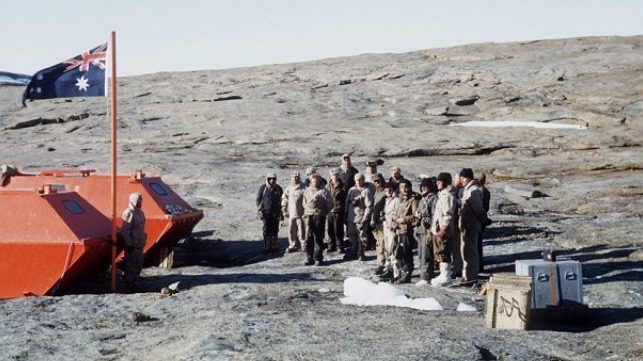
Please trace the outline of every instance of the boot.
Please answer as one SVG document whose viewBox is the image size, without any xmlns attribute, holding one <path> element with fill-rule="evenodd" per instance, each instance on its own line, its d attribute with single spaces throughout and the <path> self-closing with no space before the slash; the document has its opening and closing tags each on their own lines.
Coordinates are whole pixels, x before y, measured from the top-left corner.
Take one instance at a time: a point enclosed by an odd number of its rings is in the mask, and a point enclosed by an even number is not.
<svg viewBox="0 0 643 361">
<path fill-rule="evenodd" d="M 439 266 L 440 268 L 440 274 L 436 277 L 431 280 L 431 285 L 438 287 L 445 287 L 451 285 L 453 281 L 452 276 L 452 267 L 450 263 L 441 262 Z"/>
</svg>

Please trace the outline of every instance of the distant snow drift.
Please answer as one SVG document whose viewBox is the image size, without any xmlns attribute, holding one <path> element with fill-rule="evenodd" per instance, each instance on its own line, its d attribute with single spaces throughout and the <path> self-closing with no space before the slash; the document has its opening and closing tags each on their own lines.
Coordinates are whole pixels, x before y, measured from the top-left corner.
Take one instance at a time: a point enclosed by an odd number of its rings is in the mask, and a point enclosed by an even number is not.
<svg viewBox="0 0 643 361">
<path fill-rule="evenodd" d="M 490 128 L 513 127 L 525 127 L 549 129 L 568 129 L 583 130 L 588 128 L 580 125 L 570 124 L 551 123 L 547 123 L 532 121 L 467 121 L 469 122 L 451 124 L 448 126 L 475 127 L 486 127 Z"/>
</svg>

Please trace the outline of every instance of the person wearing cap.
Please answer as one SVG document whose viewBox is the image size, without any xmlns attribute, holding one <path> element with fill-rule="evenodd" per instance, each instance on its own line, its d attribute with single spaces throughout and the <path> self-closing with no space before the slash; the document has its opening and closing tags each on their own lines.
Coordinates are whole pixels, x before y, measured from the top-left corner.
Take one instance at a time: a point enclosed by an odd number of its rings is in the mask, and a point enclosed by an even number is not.
<svg viewBox="0 0 643 361">
<path fill-rule="evenodd" d="M 302 218 L 304 213 L 303 198 L 305 188 L 301 180 L 299 171 L 294 171 L 291 175 L 291 182 L 284 190 L 281 201 L 282 213 L 284 217 L 288 219 L 289 235 L 289 245 L 287 249 L 287 253 L 295 252 L 301 250 L 306 237 L 305 225 Z"/>
<path fill-rule="evenodd" d="M 310 265 L 314 264 L 318 266 L 322 265 L 323 257 L 325 225 L 326 225 L 326 217 L 333 206 L 334 202 L 330 191 L 321 185 L 321 176 L 316 173 L 311 176 L 311 182 L 309 187 L 304 191 L 304 221 L 306 225 L 307 233 L 305 244 L 305 249 L 306 256 L 305 265 Z"/>
<path fill-rule="evenodd" d="M 467 285 L 477 282 L 479 274 L 479 263 L 478 246 L 479 236 L 483 226 L 487 221 L 487 215 L 484 209 L 483 196 L 478 183 L 471 168 L 463 168 L 458 175 L 460 179 L 459 186 L 462 190 L 462 197 L 460 201 L 460 205 L 458 223 L 458 227 L 460 231 L 460 249 L 463 261 L 462 278 L 456 280 L 458 284 Z"/>
<path fill-rule="evenodd" d="M 420 275 L 420 281 L 416 284 L 419 286 L 428 284 L 434 276 L 434 261 L 433 236 L 430 230 L 431 220 L 435 209 L 435 205 L 437 201 L 437 190 L 434 178 L 423 178 L 420 183 L 420 188 L 421 198 L 418 205 L 418 210 L 415 215 L 416 226 L 415 227 L 415 236 L 418 243 L 418 252 Z"/>
<path fill-rule="evenodd" d="M 414 267 L 413 260 L 413 237 L 415 218 L 418 206 L 418 200 L 413 192 L 411 181 L 404 179 L 399 182 L 399 202 L 395 210 L 395 244 L 393 252 L 394 262 L 393 261 L 394 276 L 393 283 L 409 283 L 411 278 Z"/>
<path fill-rule="evenodd" d="M 326 246 L 327 252 L 334 252 L 343 253 L 344 251 L 345 219 L 345 203 L 347 192 L 345 185 L 339 176 L 339 172 L 336 168 L 332 168 L 329 172 L 330 180 L 326 186 L 330 193 L 333 199 L 333 205 L 327 217 L 327 227 L 328 243 Z"/>
<path fill-rule="evenodd" d="M 373 180 L 373 176 L 378 173 L 377 170 L 378 161 L 377 161 L 373 159 L 368 159 L 365 164 L 366 166 L 365 170 L 363 173 L 365 177 L 365 182 L 372 182 Z M 380 164 L 384 164 L 382 160 L 380 160 Z"/>
<path fill-rule="evenodd" d="M 144 255 L 143 250 L 146 243 L 145 222 L 145 215 L 142 209 L 142 194 L 135 192 L 129 195 L 128 206 L 123 212 L 122 217 L 122 226 L 120 232 L 125 246 L 124 255 L 124 278 L 125 284 L 128 290 L 133 291 L 137 290 L 141 272 L 144 264 Z"/>
<path fill-rule="evenodd" d="M 277 175 L 273 172 L 269 172 L 266 176 L 265 182 L 259 188 L 256 195 L 256 205 L 258 209 L 258 216 L 263 222 L 263 230 L 264 252 L 268 252 L 276 250 L 276 244 L 278 236 L 279 224 L 281 216 L 281 200 L 283 193 L 283 189 L 277 183 Z"/>
<path fill-rule="evenodd" d="M 368 243 L 368 238 L 367 231 L 369 227 L 370 219 L 373 209 L 373 195 L 365 185 L 363 174 L 357 173 L 354 177 L 355 185 L 348 191 L 345 203 L 346 215 L 346 233 L 350 242 L 350 252 L 346 252 L 345 259 L 357 259 L 361 261 L 365 261 L 365 253 Z"/>
<path fill-rule="evenodd" d="M 321 176 L 316 168 L 311 166 L 306 169 L 306 179 L 302 182 L 305 188 L 307 188 L 310 186 L 312 175 L 316 174 L 319 175 L 322 187 L 325 187 L 328 181 Z"/>
<path fill-rule="evenodd" d="M 374 199 L 370 230 L 375 242 L 375 247 L 377 258 L 377 267 L 375 270 L 375 274 L 379 276 L 385 271 L 386 261 L 387 259 L 385 249 L 384 223 L 385 215 L 385 208 L 387 197 L 384 184 L 384 178 L 381 173 L 377 173 L 372 177 L 372 181 L 375 187 Z"/>
<path fill-rule="evenodd" d="M 341 160 L 341 164 L 338 169 L 340 177 L 345 185 L 347 189 L 351 189 L 355 184 L 355 178 L 354 180 L 355 175 L 359 173 L 358 169 L 353 166 L 349 154 L 343 154 Z"/>
<path fill-rule="evenodd" d="M 456 201 L 453 192 L 452 177 L 449 173 L 443 172 L 436 177 L 436 187 L 438 191 L 434 212 L 431 221 L 430 231 L 433 235 L 434 255 L 435 262 L 438 262 L 440 274 L 431 280 L 431 285 L 442 287 L 451 285 L 453 281 L 452 274 L 452 259 L 451 240 L 455 235 L 455 221 L 454 214 L 456 210 Z"/>
</svg>

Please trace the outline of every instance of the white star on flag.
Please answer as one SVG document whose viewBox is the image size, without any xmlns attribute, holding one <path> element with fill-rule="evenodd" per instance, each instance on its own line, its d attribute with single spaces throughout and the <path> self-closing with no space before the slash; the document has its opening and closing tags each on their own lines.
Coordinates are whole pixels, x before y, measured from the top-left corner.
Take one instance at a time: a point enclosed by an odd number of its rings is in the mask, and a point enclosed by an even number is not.
<svg viewBox="0 0 643 361">
<path fill-rule="evenodd" d="M 85 79 L 84 76 L 79 77 L 81 78 L 76 78 L 76 79 L 78 82 L 74 85 L 77 86 L 79 91 L 82 90 L 87 91 L 87 89 L 90 85 L 88 83 L 88 79 Z"/>
</svg>

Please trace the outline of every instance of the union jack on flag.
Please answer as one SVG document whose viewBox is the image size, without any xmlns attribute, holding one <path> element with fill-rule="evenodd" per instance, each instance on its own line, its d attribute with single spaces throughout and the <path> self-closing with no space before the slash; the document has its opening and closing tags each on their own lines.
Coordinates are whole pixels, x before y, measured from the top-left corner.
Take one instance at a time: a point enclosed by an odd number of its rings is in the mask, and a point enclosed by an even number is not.
<svg viewBox="0 0 643 361">
<path fill-rule="evenodd" d="M 92 49 L 60 63 L 45 69 L 41 70 L 34 74 L 23 94 L 22 102 L 26 107 L 26 100 L 79 97 L 84 97 L 105 96 L 105 88 L 106 66 L 108 44 L 106 43 Z"/>
</svg>

